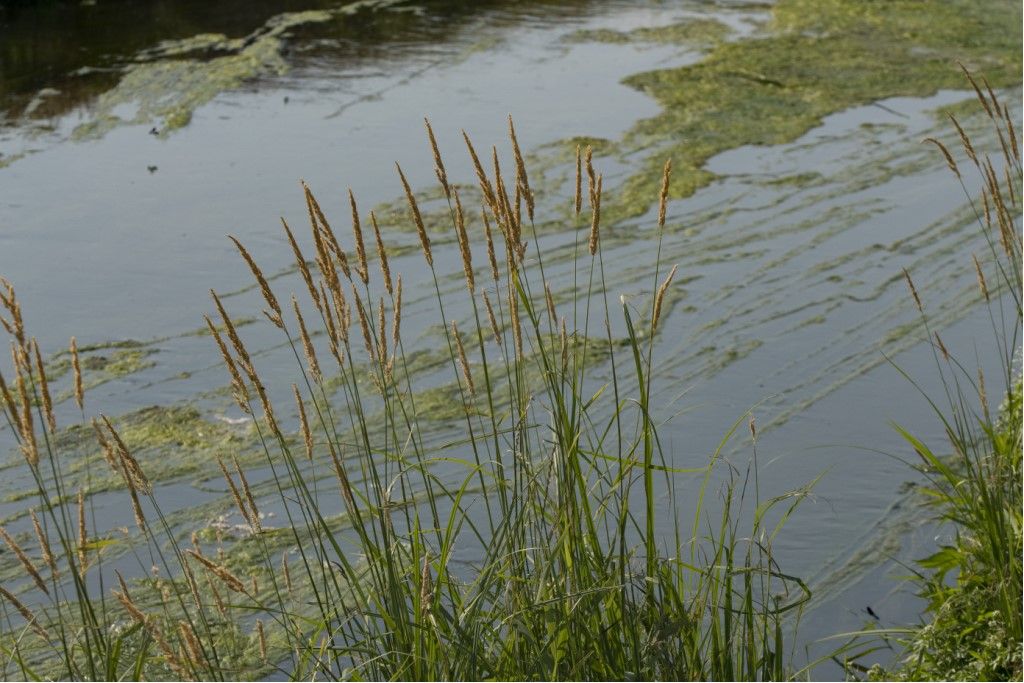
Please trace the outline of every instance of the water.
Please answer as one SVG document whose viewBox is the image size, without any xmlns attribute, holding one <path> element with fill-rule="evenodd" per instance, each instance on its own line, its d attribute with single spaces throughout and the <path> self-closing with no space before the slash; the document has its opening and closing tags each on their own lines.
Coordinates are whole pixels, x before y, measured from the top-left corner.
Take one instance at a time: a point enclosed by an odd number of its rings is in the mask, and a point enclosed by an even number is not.
<svg viewBox="0 0 1024 683">
<path fill-rule="evenodd" d="M 193 405 L 229 444 L 237 411 L 216 391 L 227 382 L 211 340 L 191 334 L 212 310 L 207 290 L 225 291 L 233 314 L 254 316 L 260 305 L 247 270 L 224 235 L 237 235 L 276 279 L 280 294 L 302 290 L 276 217 L 305 226 L 300 177 L 316 191 L 328 216 L 347 222 L 346 186 L 352 188 L 364 210 L 399 196 L 393 161 L 400 160 L 414 188 L 426 189 L 434 182 L 421 117 L 431 117 L 451 177 L 468 182 L 472 175 L 458 132 L 464 127 L 482 149 L 504 140 L 506 113 L 515 115 L 520 142 L 555 176 L 570 172 L 555 143 L 577 135 L 620 141 L 636 122 L 659 112 L 656 102 L 619 82 L 633 73 L 696 62 L 703 47 L 658 42 L 611 44 L 565 40 L 576 30 L 668 25 L 683 18 L 718 18 L 741 40 L 767 18 L 768 8 L 756 4 L 687 2 L 373 3 L 348 14 L 326 0 L 251 3 L 101 1 L 93 5 L 53 4 L 7 11 L 0 26 L 0 207 L 0 273 L 15 283 L 30 327 L 45 351 L 56 354 L 74 334 L 82 345 L 134 339 L 144 343 L 153 366 L 107 381 L 89 392 L 88 411 L 120 415 L 147 405 Z M 947 134 L 935 110 L 962 101 L 968 93 L 943 91 L 929 98 L 896 98 L 838 113 L 790 144 L 732 149 L 707 163 L 717 179 L 689 199 L 671 203 L 662 260 L 681 268 L 655 348 L 662 415 L 685 411 L 661 431 L 676 467 L 701 466 L 731 423 L 751 408 L 757 418 L 764 495 L 777 495 L 825 474 L 777 542 L 785 570 L 806 577 L 818 595 L 801 631 L 805 642 L 864 625 L 869 604 L 887 626 L 914 622 L 921 606 L 900 587 L 895 563 L 923 555 L 937 531 L 904 518 L 904 484 L 914 473 L 879 451 L 909 455 L 888 421 L 892 419 L 937 444 L 942 436 L 924 401 L 887 361 L 887 356 L 934 392 L 932 351 L 922 340 L 900 271 L 910 268 L 949 350 L 970 359 L 988 319 L 974 286 L 969 254 L 985 248 L 953 180 L 921 137 Z M 129 121 L 145 106 L 103 100 L 130 65 L 159 66 L 170 62 L 168 41 L 187 41 L 199 70 L 232 53 L 223 40 L 189 41 L 199 34 L 222 33 L 229 39 L 264 36 L 274 17 L 309 9 L 328 13 L 290 27 L 234 88 L 212 93 L 196 87 L 197 105 L 187 125 L 173 130 L 164 118 L 110 125 L 108 114 Z M 653 274 L 637 254 L 653 248 L 650 215 L 606 228 L 605 257 L 613 295 L 649 296 Z M 198 512 L 181 524 L 203 523 L 232 510 L 215 469 L 197 465 L 169 472 L 161 486 L 177 512 L 192 504 Z M 261 370 L 284 406 L 295 369 L 268 325 L 255 323 L 243 329 L 260 353 Z M 406 340 L 429 346 L 431 320 L 414 315 L 426 271 L 413 250 L 391 263 L 405 278 L 410 296 Z M 639 169 L 649 149 L 599 160 L 608 188 Z M 542 238 L 554 278 L 569 288 L 568 263 L 558 261 L 572 235 L 560 230 Z M 27 484 L 12 454 L 3 490 L 9 497 Z M 456 273 L 457 250 L 444 238 L 436 260 Z M 727 452 L 737 464 L 749 458 L 749 441 Z M 78 416 L 70 400 L 57 410 L 65 426 Z M 988 377 L 999 377 L 996 357 L 980 357 Z M 111 515 L 124 514 L 108 497 L 98 501 Z M 0 513 L 13 516 L 24 505 L 8 500 Z M 461 289 L 460 275 L 442 282 L 447 292 Z M 407 232 L 386 239 L 413 244 Z M 173 98 L 181 81 L 163 83 Z M 0 445 L 13 442 L 4 428 Z"/>
</svg>

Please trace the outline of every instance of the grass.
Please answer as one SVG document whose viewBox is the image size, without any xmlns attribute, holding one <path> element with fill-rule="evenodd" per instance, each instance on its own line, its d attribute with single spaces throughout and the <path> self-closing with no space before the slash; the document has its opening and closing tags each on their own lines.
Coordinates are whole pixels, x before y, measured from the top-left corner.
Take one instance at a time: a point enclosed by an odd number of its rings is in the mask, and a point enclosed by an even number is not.
<svg viewBox="0 0 1024 683">
<path fill-rule="evenodd" d="M 124 434 L 102 415 L 91 422 L 107 462 L 90 463 L 121 479 L 136 527 L 129 559 L 109 559 L 105 549 L 125 531 L 105 530 L 91 496 L 68 488 L 43 366 L 11 285 L 3 283 L 4 324 L 14 339 L 14 375 L 5 392 L 5 412 L 35 483 L 32 532 L 3 538 L 22 563 L 28 583 L 3 593 L 5 677 L 230 679 L 265 677 L 384 679 L 781 679 L 803 674 L 793 663 L 791 633 L 810 591 L 799 579 L 783 572 L 773 556 L 772 542 L 808 487 L 769 501 L 760 499 L 755 458 L 741 471 L 718 457 L 746 419 L 734 423 L 709 461 L 683 469 L 663 452 L 658 435 L 653 338 L 675 273 L 660 262 L 660 240 L 651 246 L 651 299 L 615 300 L 605 287 L 601 232 L 602 178 L 591 165 L 589 150 L 578 150 L 575 207 L 577 298 L 556 304 L 550 296 L 527 171 L 509 120 L 512 176 L 502 174 L 496 151 L 486 171 L 468 137 L 465 143 L 475 166 L 486 227 L 471 238 L 458 188 L 450 183 L 428 126 L 438 179 L 460 247 L 466 292 L 443 296 L 427 230 L 412 192 L 398 168 L 435 297 L 425 314 L 437 324 L 446 359 L 431 381 L 444 390 L 451 423 L 440 433 L 423 425 L 429 409 L 409 370 L 416 357 L 403 340 L 402 278 L 393 274 L 374 214 L 362 216 L 352 197 L 352 250 L 347 252 L 307 187 L 310 256 L 284 224 L 306 292 L 283 304 L 246 247 L 235 241 L 263 295 L 266 316 L 292 350 L 296 364 L 293 395 L 298 434 L 288 429 L 290 409 L 274 404 L 245 342 L 215 292 L 219 321 L 206 320 L 225 362 L 238 408 L 254 417 L 263 463 L 245 467 L 226 450 L 220 468 L 245 527 L 231 549 L 205 534 L 179 538 Z M 671 165 L 665 165 L 660 195 L 659 235 L 671 186 Z M 80 358 L 74 348 L 69 354 L 79 405 L 84 405 Z M 693 474 L 696 488 L 680 496 L 674 475 Z M 265 510 L 274 509 L 283 526 L 269 528 Z M 337 485 L 324 489 L 323 472 L 334 472 Z"/>
<path fill-rule="evenodd" d="M 865 669 L 852 658 L 849 666 L 875 680 L 1019 680 L 1022 676 L 1022 592 L 1022 437 L 1020 332 L 1022 323 L 1021 237 L 1020 230 L 1022 168 L 1018 137 L 1008 108 L 1001 104 L 987 83 L 980 85 L 967 75 L 1001 145 L 989 153 L 976 148 L 951 115 L 968 162 L 962 170 L 949 151 L 936 140 L 925 140 L 936 145 L 974 208 L 988 247 L 987 253 L 973 255 L 980 295 L 988 309 L 991 328 L 989 356 L 1000 363 L 999 385 L 1007 388 L 999 398 L 988 396 L 983 370 L 974 370 L 950 354 L 938 333 L 930 327 L 925 292 L 918 293 L 909 273 L 904 273 L 924 331 L 932 342 L 937 375 L 941 380 L 942 394 L 932 398 L 923 393 L 942 425 L 948 441 L 938 451 L 897 424 L 896 428 L 918 459 L 914 466 L 928 481 L 922 491 L 947 539 L 934 553 L 918 562 L 913 576 L 920 595 L 926 602 L 925 619 L 915 628 L 867 632 L 866 652 L 874 651 L 879 638 L 885 646 L 897 645 L 905 654 L 894 666 Z M 975 184 L 981 188 L 977 197 L 967 189 Z"/>
<path fill-rule="evenodd" d="M 217 321 L 205 321 L 223 359 L 238 409 L 253 417 L 257 457 L 222 448 L 219 468 L 242 525 L 182 537 L 131 446 L 139 436 L 99 415 L 90 422 L 103 457 L 70 462 L 53 413 L 47 367 L 26 327 L 13 286 L 0 280 L 0 318 L 12 339 L 13 375 L 0 386 L 3 414 L 18 442 L 33 484 L 25 525 L 0 537 L 23 571 L 1 590 L 3 677 L 89 679 L 252 679 L 269 677 L 374 679 L 653 679 L 777 680 L 807 676 L 816 662 L 796 665 L 793 633 L 810 590 L 778 565 L 772 544 L 810 485 L 766 501 L 759 491 L 754 420 L 748 422 L 753 457 L 741 470 L 719 456 L 748 419 L 733 423 L 708 461 L 688 467 L 661 449 L 655 342 L 676 271 L 662 263 L 660 237 L 672 188 L 671 163 L 663 167 L 655 243 L 650 244 L 650 298 L 617 299 L 607 290 L 601 234 L 602 182 L 587 149 L 577 149 L 572 218 L 574 299 L 552 299 L 528 175 L 510 119 L 511 157 L 503 174 L 496 150 L 485 167 L 468 137 L 464 140 L 474 165 L 482 222 L 472 223 L 427 126 L 441 198 L 457 240 L 465 289 L 442 295 L 442 280 L 461 265 L 435 263 L 431 234 L 401 167 L 397 174 L 407 197 L 406 220 L 417 229 L 430 297 L 404 316 L 428 322 L 438 346 L 426 387 L 419 377 L 420 351 L 404 341 L 402 284 L 374 214 L 361 214 L 353 196 L 348 250 L 307 187 L 308 238 L 283 224 L 305 292 L 285 300 L 266 279 L 255 256 L 235 241 L 262 294 L 265 316 L 294 355 L 294 381 L 288 405 L 262 380 L 257 360 L 216 292 Z M 1021 677 L 1021 452 L 1018 336 L 1021 327 L 1020 156 L 1010 114 L 986 87 L 977 92 L 1000 137 L 1005 171 L 961 139 L 985 192 L 973 202 L 990 251 L 974 256 L 1007 391 L 1002 408 L 990 410 L 983 375 L 968 372 L 931 328 L 925 301 L 905 273 L 945 390 L 932 404 L 947 430 L 948 456 L 898 428 L 916 457 L 939 518 L 956 529 L 953 541 L 922 562 L 917 577 L 933 621 L 915 629 L 866 631 L 835 653 L 854 675 L 916 679 Z M 92 493 L 94 482 L 107 488 L 114 477 L 135 530 L 111 528 Z M 87 357 L 73 345 L 60 372 L 70 372 L 84 424 Z M 863 667 L 860 658 L 894 642 L 905 649 L 905 658 L 888 669 Z M 947 149 L 935 141 L 970 199 L 969 182 Z M 68 473 L 85 467 L 85 487 L 71 487 Z M 696 483 L 684 493 L 678 488 L 683 473 Z"/>
</svg>

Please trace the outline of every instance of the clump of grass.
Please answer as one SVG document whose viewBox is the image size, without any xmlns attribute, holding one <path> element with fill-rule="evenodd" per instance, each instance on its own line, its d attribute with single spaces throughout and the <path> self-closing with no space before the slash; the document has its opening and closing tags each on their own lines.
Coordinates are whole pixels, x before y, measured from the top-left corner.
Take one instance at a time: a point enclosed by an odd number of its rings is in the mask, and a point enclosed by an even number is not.
<svg viewBox="0 0 1024 683">
<path fill-rule="evenodd" d="M 782 679 L 795 674 L 787 651 L 789 629 L 810 593 L 801 581 L 780 571 L 771 548 L 779 526 L 764 526 L 777 500 L 762 501 L 746 473 L 719 461 L 719 453 L 743 420 L 737 420 L 708 461 L 681 469 L 663 453 L 656 422 L 654 340 L 676 269 L 663 276 L 659 243 L 651 247 L 652 299 L 609 302 L 600 236 L 602 181 L 587 152 L 577 156 L 575 299 L 555 307 L 533 223 L 534 204 L 526 167 L 510 120 L 514 174 L 504 177 L 496 150 L 488 173 L 465 135 L 482 199 L 483 235 L 472 234 L 457 186 L 449 181 L 429 122 L 426 129 L 458 242 L 466 292 L 442 295 L 435 254 L 414 193 L 401 168 L 396 166 L 435 296 L 427 314 L 440 324 L 449 384 L 456 419 L 442 431 L 426 429 L 422 387 L 415 386 L 402 330 L 402 277 L 392 278 L 384 239 L 370 214 L 382 277 L 370 271 L 355 199 L 350 193 L 355 266 L 309 187 L 303 186 L 314 253 L 308 259 L 287 223 L 284 229 L 307 291 L 286 311 L 253 254 L 234 239 L 266 302 L 265 314 L 294 352 L 297 381 L 292 388 L 301 438 L 291 435 L 249 349 L 217 294 L 212 295 L 222 325 L 205 320 L 230 377 L 234 399 L 253 418 L 266 465 L 258 475 L 230 457 L 219 463 L 232 500 L 248 527 L 246 566 L 194 535 L 190 548 L 171 531 L 148 478 L 109 419 L 94 422 L 109 467 L 123 482 L 141 540 L 133 550 L 141 571 L 134 587 L 103 566 L 103 537 L 86 528 L 87 497 L 65 490 L 48 402 L 33 395 L 46 387 L 41 364 L 28 362 L 35 343 L 27 337 L 13 288 L 5 284 L 3 322 L 14 338 L 14 389 L 4 388 L 4 405 L 38 489 L 43 565 L 31 564 L 41 599 L 29 607 L 5 590 L 9 636 L 1 647 L 24 676 L 54 675 L 71 678 L 252 678 L 275 673 L 296 678 L 419 679 Z M 683 526 L 674 474 L 700 474 L 692 499 L 692 525 Z M 730 468 L 716 511 L 705 502 L 714 467 Z M 260 506 L 275 505 L 286 524 L 275 530 L 261 524 Z M 660 191 L 659 230 L 663 228 L 672 166 L 666 163 Z M 749 528 L 741 528 L 741 510 L 752 497 L 755 511 Z M 338 489 L 324 490 L 316 471 L 333 472 Z M 588 186 L 589 220 L 580 220 L 584 177 Z M 610 366 L 610 380 L 595 382 L 595 370 Z M 483 237 L 488 260 L 474 262 Z"/>
<path fill-rule="evenodd" d="M 919 563 L 916 580 L 920 595 L 926 600 L 926 621 L 914 628 L 868 632 L 887 640 L 895 639 L 905 652 L 901 662 L 890 668 L 875 667 L 866 673 L 873 679 L 1019 680 L 1022 675 L 1022 553 L 1022 418 L 1020 369 L 1021 293 L 1021 188 L 1022 174 L 1020 142 L 1008 104 L 1001 102 L 983 78 L 981 84 L 964 68 L 966 76 L 1000 143 L 991 155 L 981 153 L 951 114 L 951 122 L 957 131 L 968 165 L 961 169 L 950 150 L 935 138 L 924 141 L 936 146 L 974 208 L 987 245 L 987 253 L 971 255 L 978 282 L 978 295 L 989 311 L 993 357 L 1000 360 L 1002 396 L 990 396 L 981 367 L 974 372 L 950 353 L 938 332 L 930 327 L 926 292 L 918 292 L 909 273 L 904 273 L 923 328 L 932 344 L 936 368 L 943 387 L 940 398 L 926 398 L 944 427 L 948 442 L 937 451 L 901 427 L 896 428 L 919 458 L 915 466 L 929 481 L 922 491 L 941 522 L 952 526 L 952 539 Z M 967 188 L 977 174 L 980 194 L 974 197 Z"/>
</svg>

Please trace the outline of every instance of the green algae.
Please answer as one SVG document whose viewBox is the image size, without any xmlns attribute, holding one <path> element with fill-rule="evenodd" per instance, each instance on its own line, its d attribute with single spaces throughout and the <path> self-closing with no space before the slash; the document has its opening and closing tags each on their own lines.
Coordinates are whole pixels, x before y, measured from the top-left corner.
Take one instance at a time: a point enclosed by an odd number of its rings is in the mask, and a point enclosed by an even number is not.
<svg viewBox="0 0 1024 683">
<path fill-rule="evenodd" d="M 687 45 L 706 47 L 724 41 L 733 31 L 727 24 L 714 19 L 700 18 L 691 18 L 664 26 L 636 28 L 630 31 L 620 31 L 612 29 L 582 29 L 569 34 L 564 40 L 571 43 L 591 42 L 617 44 L 644 43 L 653 43 Z"/>
<path fill-rule="evenodd" d="M 964 77 L 955 64 L 955 59 L 984 74 L 996 88 L 1018 82 L 1021 69 L 1021 7 L 993 0 L 920 3 L 915 0 L 869 3 L 852 0 L 780 0 L 766 32 L 754 38 L 719 44 L 697 64 L 636 74 L 625 79 L 625 83 L 653 97 L 662 107 L 662 112 L 635 125 L 623 140 L 626 149 L 657 149 L 609 203 L 608 220 L 640 216 L 652 205 L 664 157 L 673 158 L 672 199 L 684 198 L 715 179 L 703 166 L 716 153 L 746 145 L 774 145 L 792 141 L 822 122 L 825 116 L 855 106 L 895 96 L 927 96 L 943 88 L 964 89 Z"/>
<path fill-rule="evenodd" d="M 72 140 L 97 139 L 119 125 L 159 123 L 159 135 L 164 136 L 189 124 L 195 110 L 223 92 L 238 88 L 248 80 L 261 75 L 284 74 L 289 68 L 283 54 L 284 42 L 289 31 L 304 26 L 332 21 L 340 15 L 351 15 L 365 8 L 388 3 L 363 0 L 330 10 L 309 10 L 283 13 L 271 18 L 262 27 L 244 38 L 230 38 L 225 35 L 204 33 L 180 40 L 166 41 L 138 55 L 136 62 L 128 66 L 115 86 L 99 95 L 92 106 L 92 118 L 73 129 Z"/>
</svg>

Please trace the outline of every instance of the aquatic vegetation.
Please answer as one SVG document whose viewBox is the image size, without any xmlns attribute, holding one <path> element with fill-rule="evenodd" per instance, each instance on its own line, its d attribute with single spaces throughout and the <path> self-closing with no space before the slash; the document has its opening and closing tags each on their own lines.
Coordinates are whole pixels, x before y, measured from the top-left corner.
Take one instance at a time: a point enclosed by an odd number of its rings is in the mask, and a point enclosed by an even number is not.
<svg viewBox="0 0 1024 683">
<path fill-rule="evenodd" d="M 606 29 L 578 30 L 565 37 L 568 42 L 637 43 L 667 43 L 705 47 L 713 45 L 723 40 L 731 34 L 732 30 L 726 23 L 713 19 L 691 18 L 664 26 L 636 28 L 630 31 L 621 31 Z"/>
<path fill-rule="evenodd" d="M 662 112 L 635 125 L 622 144 L 628 150 L 656 149 L 676 160 L 673 198 L 686 197 L 715 178 L 703 166 L 714 154 L 743 145 L 770 145 L 792 141 L 816 125 L 828 114 L 893 96 L 925 96 L 943 88 L 962 88 L 962 80 L 951 66 L 957 59 L 976 70 L 983 70 L 994 88 L 1018 83 L 1021 67 L 1021 33 L 1009 29 L 1022 21 L 1020 6 L 996 1 L 932 3 L 898 0 L 881 4 L 844 0 L 780 0 L 772 9 L 772 20 L 761 36 L 719 44 L 696 64 L 635 74 L 624 82 L 652 96 L 662 105 Z M 656 180 L 659 171 L 657 158 L 650 158 L 623 186 L 620 195 L 609 197 L 608 218 L 643 215 L 651 204 L 643 189 Z"/>
<path fill-rule="evenodd" d="M 351 15 L 370 6 L 388 4 L 387 0 L 360 0 L 331 9 L 288 12 L 274 16 L 256 31 L 242 38 L 230 38 L 221 34 L 200 34 L 186 39 L 165 41 L 139 55 L 137 61 L 126 68 L 115 86 L 100 94 L 91 108 L 93 112 L 89 120 L 75 128 L 72 138 L 80 140 L 99 137 L 120 124 L 157 122 L 159 135 L 165 136 L 189 123 L 195 110 L 221 93 L 238 87 L 245 81 L 256 76 L 286 73 L 288 65 L 282 54 L 284 37 L 290 31 L 303 26 L 331 21 L 340 16 Z"/>
</svg>

